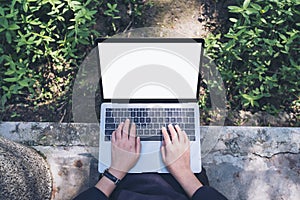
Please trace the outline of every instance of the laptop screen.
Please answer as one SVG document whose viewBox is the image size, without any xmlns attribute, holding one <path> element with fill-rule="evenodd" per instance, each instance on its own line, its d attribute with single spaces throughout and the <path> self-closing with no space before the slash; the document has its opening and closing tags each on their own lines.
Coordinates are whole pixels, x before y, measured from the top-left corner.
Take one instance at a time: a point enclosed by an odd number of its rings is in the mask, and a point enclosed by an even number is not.
<svg viewBox="0 0 300 200">
<path fill-rule="evenodd" d="M 200 60 L 202 52 L 203 43 L 192 39 L 148 39 L 134 40 L 130 39 L 108 39 L 98 42 L 98 47 L 99 53 L 103 95 L 103 99 L 196 99 L 197 95 L 197 91 L 199 74 Z"/>
</svg>

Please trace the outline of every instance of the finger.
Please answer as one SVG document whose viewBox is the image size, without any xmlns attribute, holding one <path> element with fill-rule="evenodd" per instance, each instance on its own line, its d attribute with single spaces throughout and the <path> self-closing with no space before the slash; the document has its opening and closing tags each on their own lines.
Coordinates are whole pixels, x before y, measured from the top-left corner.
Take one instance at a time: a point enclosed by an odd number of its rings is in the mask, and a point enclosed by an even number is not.
<svg viewBox="0 0 300 200">
<path fill-rule="evenodd" d="M 176 130 L 178 135 L 178 140 L 181 141 L 183 140 L 184 142 L 184 138 L 181 128 L 180 129 L 179 125 L 176 124 L 175 127 Z"/>
<path fill-rule="evenodd" d="M 115 136 L 116 134 L 115 138 L 116 136 L 116 140 L 118 140 L 122 138 L 122 134 L 120 133 L 123 131 L 121 131 L 123 127 L 124 123 L 122 121 L 118 126 L 118 127 L 115 132 L 116 132 Z"/>
<path fill-rule="evenodd" d="M 116 133 L 117 132 L 113 131 L 111 137 L 112 144 L 113 143 L 115 143 L 116 139 Z"/>
<path fill-rule="evenodd" d="M 135 140 L 136 136 L 136 127 L 135 123 L 132 123 L 130 129 L 129 139 L 131 140 Z"/>
<path fill-rule="evenodd" d="M 164 139 L 165 145 L 165 146 L 172 143 L 171 142 L 171 141 L 168 133 L 166 128 L 164 127 L 162 127 L 162 134 Z"/>
<path fill-rule="evenodd" d="M 173 144 L 174 142 L 178 142 L 178 135 L 174 128 L 172 124 L 169 124 L 168 127 L 171 134 Z"/>
<path fill-rule="evenodd" d="M 185 131 L 182 131 L 182 137 L 184 140 L 184 142 L 189 142 L 189 139 Z"/>
<path fill-rule="evenodd" d="M 162 160 L 165 161 L 165 160 L 166 154 L 165 156 L 166 153 L 165 146 L 161 146 L 161 152 Z"/>
<path fill-rule="evenodd" d="M 139 154 L 141 150 L 141 146 L 140 137 L 137 137 L 136 140 L 136 153 L 138 153 Z"/>
<path fill-rule="evenodd" d="M 122 135 L 123 137 L 127 137 L 128 140 L 129 130 L 130 120 L 128 119 L 126 119 L 123 127 L 122 132 L 123 134 Z"/>
</svg>

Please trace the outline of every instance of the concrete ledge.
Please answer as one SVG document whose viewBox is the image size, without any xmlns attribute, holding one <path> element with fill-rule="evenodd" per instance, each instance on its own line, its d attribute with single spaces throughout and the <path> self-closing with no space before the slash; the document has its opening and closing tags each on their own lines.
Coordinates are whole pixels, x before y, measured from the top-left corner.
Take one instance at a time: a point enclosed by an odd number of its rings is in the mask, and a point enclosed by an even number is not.
<svg viewBox="0 0 300 200">
<path fill-rule="evenodd" d="M 223 193 L 230 199 L 237 200 L 252 199 L 260 199 L 269 200 L 273 199 L 296 200 L 300 199 L 300 128 L 287 128 L 283 127 L 279 128 L 261 127 L 201 127 L 201 131 L 206 143 L 205 138 L 210 134 L 216 134 L 218 137 L 217 143 L 211 143 L 211 149 L 206 151 L 202 160 L 204 166 L 207 170 L 211 185 Z M 45 155 L 49 164 L 53 177 L 53 190 L 52 199 L 57 200 L 70 199 L 78 193 L 95 184 L 99 176 L 97 170 L 98 148 L 98 135 L 99 129 L 98 124 L 85 124 L 37 123 L 2 122 L 0 125 L 0 135 L 8 139 L 28 145 Z"/>
</svg>

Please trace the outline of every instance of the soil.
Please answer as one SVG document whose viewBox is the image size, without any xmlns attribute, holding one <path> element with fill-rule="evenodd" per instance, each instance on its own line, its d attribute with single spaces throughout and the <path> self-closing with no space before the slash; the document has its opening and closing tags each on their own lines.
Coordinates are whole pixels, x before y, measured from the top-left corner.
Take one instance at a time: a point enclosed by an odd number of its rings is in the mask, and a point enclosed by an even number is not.
<svg viewBox="0 0 300 200">
<path fill-rule="evenodd" d="M 97 15 L 97 23 L 93 28 L 97 30 L 104 36 L 122 32 L 135 28 L 148 27 L 158 27 L 170 29 L 189 37 L 199 37 L 203 38 L 210 33 L 223 32 L 227 30 L 228 14 L 227 9 L 228 5 L 233 5 L 235 0 L 222 0 L 218 1 L 212 0 L 190 0 L 186 1 L 178 0 L 144 0 L 139 2 L 144 5 L 139 16 L 135 16 L 131 14 L 133 9 L 132 5 L 126 4 L 118 4 L 120 19 L 114 20 L 104 15 L 104 9 L 99 11 Z M 72 95 L 72 91 L 69 91 L 64 98 L 57 99 L 55 102 L 48 103 L 37 107 L 26 103 L 15 102 L 11 102 L 6 111 L 0 117 L 4 121 L 36 121 L 40 122 L 44 121 L 55 122 L 72 122 L 72 107 L 71 103 Z M 237 111 L 233 112 L 229 112 L 224 125 L 246 125 L 281 126 L 299 126 L 299 122 L 295 114 L 285 113 L 279 113 L 276 117 L 262 112 L 256 113 L 252 113 L 245 111 Z M 207 113 L 202 113 L 201 125 L 206 125 L 210 123 L 208 119 L 212 117 Z M 103 1 L 105 6 L 107 1 Z"/>
</svg>

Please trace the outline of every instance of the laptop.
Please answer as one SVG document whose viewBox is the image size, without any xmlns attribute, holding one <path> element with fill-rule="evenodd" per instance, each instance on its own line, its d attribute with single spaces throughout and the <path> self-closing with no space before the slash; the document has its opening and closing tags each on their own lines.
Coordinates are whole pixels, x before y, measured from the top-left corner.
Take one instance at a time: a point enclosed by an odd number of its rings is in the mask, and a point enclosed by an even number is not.
<svg viewBox="0 0 300 200">
<path fill-rule="evenodd" d="M 102 101 L 100 108 L 99 162 L 98 169 L 101 174 L 110 166 L 111 156 L 111 135 L 118 125 L 121 122 L 128 118 L 137 125 L 137 134 L 141 139 L 141 152 L 140 157 L 135 166 L 131 169 L 130 173 L 146 173 L 150 172 L 169 173 L 162 160 L 160 150 L 162 143 L 162 135 L 161 130 L 162 126 L 166 127 L 170 123 L 179 125 L 187 134 L 190 140 L 191 169 L 195 173 L 201 172 L 200 124 L 198 100 L 199 88 L 199 74 L 203 51 L 204 42 L 202 39 L 180 38 L 110 38 L 108 39 L 100 38 L 96 40 L 97 42 L 99 59 L 100 75 L 100 88 Z"/>
</svg>

